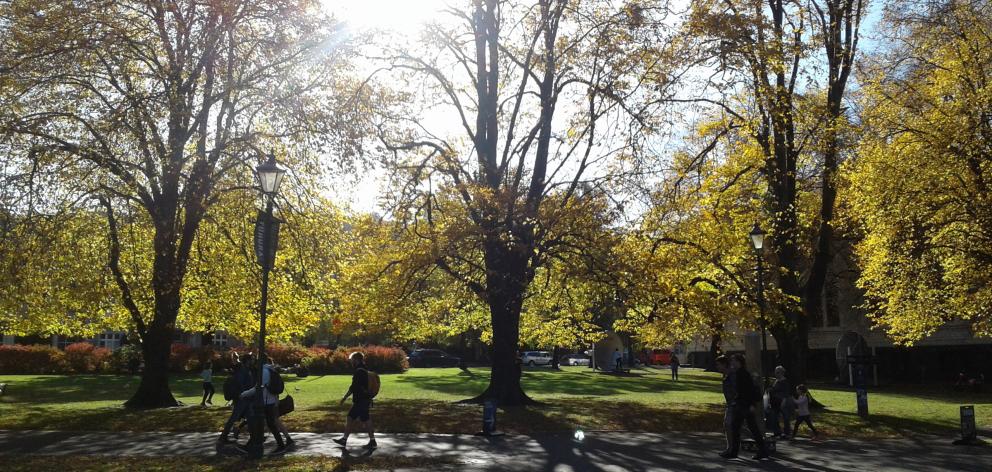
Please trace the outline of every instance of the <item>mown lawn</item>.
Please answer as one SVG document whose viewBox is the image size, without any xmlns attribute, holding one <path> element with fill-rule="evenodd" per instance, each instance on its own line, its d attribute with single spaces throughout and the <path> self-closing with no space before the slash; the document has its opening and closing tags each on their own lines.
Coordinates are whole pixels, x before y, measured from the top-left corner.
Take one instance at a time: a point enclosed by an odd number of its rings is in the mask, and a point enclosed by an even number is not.
<svg viewBox="0 0 992 472">
<path fill-rule="evenodd" d="M 680 382 L 672 382 L 664 370 L 635 370 L 632 376 L 618 377 L 577 366 L 559 371 L 538 368 L 524 371 L 525 390 L 542 405 L 507 409 L 499 414 L 499 429 L 521 433 L 572 431 L 578 427 L 587 430 L 668 431 L 719 431 L 722 424 L 722 399 L 718 374 L 683 369 Z M 9 382 L 8 393 L 0 399 L 0 429 L 119 430 L 148 431 L 219 431 L 227 415 L 220 392 L 215 398 L 215 408 L 200 408 L 199 403 L 200 384 L 198 378 L 182 377 L 173 380 L 173 391 L 187 407 L 147 411 L 130 411 L 120 407 L 137 385 L 137 378 L 126 376 L 0 376 L 0 383 Z M 814 421 L 828 436 L 881 437 L 927 434 L 954 435 L 959 423 L 958 407 L 963 404 L 975 404 L 980 429 L 992 429 L 992 394 L 958 393 L 942 387 L 892 386 L 869 391 L 871 419 L 865 422 L 857 417 L 854 392 L 829 385 L 812 385 L 814 395 L 826 408 L 814 413 Z M 386 432 L 472 433 L 480 429 L 481 407 L 456 402 L 482 392 L 488 383 L 488 370 L 473 368 L 470 375 L 456 369 L 412 369 L 408 373 L 382 376 L 383 386 L 373 411 L 377 429 Z M 337 405 L 351 378 L 347 376 L 325 376 L 304 378 L 287 377 L 287 391 L 296 399 L 297 411 L 284 418 L 291 429 L 302 431 L 327 432 L 342 430 L 346 407 Z M 224 379 L 216 379 L 218 391 Z"/>
</svg>

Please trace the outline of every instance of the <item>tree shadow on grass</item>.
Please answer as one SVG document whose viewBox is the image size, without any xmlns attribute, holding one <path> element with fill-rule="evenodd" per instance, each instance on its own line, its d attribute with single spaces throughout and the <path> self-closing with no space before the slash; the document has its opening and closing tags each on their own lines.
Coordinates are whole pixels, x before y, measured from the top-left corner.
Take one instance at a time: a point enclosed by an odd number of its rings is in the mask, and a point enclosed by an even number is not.
<svg viewBox="0 0 992 472">
<path fill-rule="evenodd" d="M 916 419 L 884 414 L 869 414 L 869 419 L 863 419 L 853 412 L 830 410 L 825 410 L 818 417 L 814 415 L 814 424 L 818 423 L 830 430 L 835 430 L 853 432 L 855 437 L 898 437 L 913 438 L 922 435 L 929 435 L 946 436 L 952 439 L 959 431 L 954 424 L 943 422 L 923 421 Z"/>
<path fill-rule="evenodd" d="M 115 401 L 123 402 L 129 399 L 137 388 L 141 378 L 137 376 L 115 375 L 67 375 L 63 376 L 45 376 L 32 378 L 27 381 L 9 380 L 6 392 L 0 399 L 0 405 L 13 404 L 35 405 L 42 404 L 63 404 L 76 402 Z M 176 376 L 170 379 L 170 387 L 175 397 L 196 397 L 202 393 L 202 382 L 199 377 Z M 215 375 L 214 384 L 218 388 L 223 385 L 225 377 Z"/>
<path fill-rule="evenodd" d="M 114 407 L 87 409 L 64 409 L 24 405 L 16 411 L 6 412 L 0 420 L 0 429 L 33 430 L 92 431 L 220 431 L 231 411 L 226 408 L 177 407 L 148 410 L 136 410 Z"/>
<path fill-rule="evenodd" d="M 666 380 L 659 376 L 642 374 L 635 376 L 605 375 L 591 371 L 574 371 L 530 370 L 524 372 L 522 378 L 523 387 L 525 392 L 538 395 L 605 396 L 627 393 L 657 393 L 665 391 L 719 391 L 719 384 L 712 380 L 702 379 L 688 379 L 675 382 Z M 484 390 L 488 384 L 488 375 L 478 375 L 472 376 L 455 374 L 440 376 L 429 376 L 409 375 L 396 378 L 396 382 L 411 384 L 417 388 L 453 395 L 470 397 L 478 394 Z"/>
</svg>

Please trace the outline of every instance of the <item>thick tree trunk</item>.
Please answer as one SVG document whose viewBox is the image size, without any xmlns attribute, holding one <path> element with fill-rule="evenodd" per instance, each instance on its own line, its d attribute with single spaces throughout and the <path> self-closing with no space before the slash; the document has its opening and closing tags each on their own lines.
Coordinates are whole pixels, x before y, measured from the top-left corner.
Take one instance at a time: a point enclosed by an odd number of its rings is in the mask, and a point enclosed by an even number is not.
<svg viewBox="0 0 992 472">
<path fill-rule="evenodd" d="M 145 365 L 137 391 L 124 405 L 130 408 L 156 408 L 176 406 L 179 404 L 171 393 L 168 374 L 169 360 L 173 331 L 164 326 L 152 325 L 142 340 L 142 349 Z"/>
<path fill-rule="evenodd" d="M 145 366 L 138 389 L 125 405 L 132 408 L 156 408 L 178 406 L 177 402 L 171 393 L 168 381 L 169 377 L 169 360 L 175 325 L 181 305 L 181 289 L 185 271 L 185 264 L 181 262 L 188 253 L 188 244 L 176 245 L 177 236 L 170 222 L 157 224 L 154 240 L 155 255 L 153 265 L 152 286 L 154 290 L 155 302 L 154 318 L 147 326 L 142 338 L 142 348 Z M 197 227 L 193 226 L 182 236 L 191 239 Z M 164 214 L 172 214 L 175 206 L 166 206 Z"/>
<path fill-rule="evenodd" d="M 522 371 L 517 359 L 517 353 L 519 345 L 519 321 L 521 304 L 513 299 L 522 300 L 522 292 L 517 296 L 491 298 L 490 307 L 493 323 L 493 356 L 490 383 L 486 390 L 478 396 L 468 400 L 468 402 L 479 403 L 489 400 L 495 400 L 500 407 L 509 406 L 519 406 L 537 403 L 526 395 L 522 389 L 521 380 Z"/>
</svg>

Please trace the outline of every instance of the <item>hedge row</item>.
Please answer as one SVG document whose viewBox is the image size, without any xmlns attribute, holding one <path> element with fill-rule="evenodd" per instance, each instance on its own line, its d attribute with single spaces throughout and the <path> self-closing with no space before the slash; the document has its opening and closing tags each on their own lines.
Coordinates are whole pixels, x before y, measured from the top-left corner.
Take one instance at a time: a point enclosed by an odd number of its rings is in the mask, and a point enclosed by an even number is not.
<svg viewBox="0 0 992 472">
<path fill-rule="evenodd" d="M 47 345 L 0 345 L 0 374 L 76 374 L 99 373 L 126 373 L 138 370 L 142 363 L 141 350 L 134 346 L 127 346 L 112 352 L 105 348 L 96 347 L 88 343 L 76 343 L 70 345 L 63 351 Z M 286 367 L 301 366 L 307 368 L 310 373 L 318 375 L 349 373 L 348 356 L 358 349 L 365 353 L 367 365 L 374 371 L 385 373 L 404 372 L 409 366 L 404 352 L 400 349 L 377 346 L 371 346 L 335 349 L 311 348 L 290 344 L 274 344 L 267 347 L 267 353 L 276 365 Z M 229 369 L 233 358 L 232 353 L 244 354 L 253 350 L 248 348 L 216 349 L 211 346 L 195 347 L 177 343 L 172 345 L 169 368 L 173 373 L 198 372 L 207 361 L 212 361 L 215 373 Z"/>
</svg>

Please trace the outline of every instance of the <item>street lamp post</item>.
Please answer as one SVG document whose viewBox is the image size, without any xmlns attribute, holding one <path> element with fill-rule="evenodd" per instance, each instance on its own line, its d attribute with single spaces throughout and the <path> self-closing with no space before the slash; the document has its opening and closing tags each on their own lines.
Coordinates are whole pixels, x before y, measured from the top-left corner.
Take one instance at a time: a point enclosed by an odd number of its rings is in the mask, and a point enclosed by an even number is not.
<svg viewBox="0 0 992 472">
<path fill-rule="evenodd" d="M 278 223 L 273 216 L 274 200 L 286 171 L 276 163 L 274 153 L 270 153 L 266 162 L 256 167 L 256 175 L 266 202 L 264 213 L 260 214 L 256 225 L 255 242 L 256 256 L 262 270 L 262 281 L 260 307 L 260 326 L 256 359 L 257 367 L 252 415 L 250 417 L 250 438 L 247 449 L 249 458 L 262 458 L 265 430 L 264 409 L 265 407 L 262 388 L 262 381 L 264 362 L 269 274 L 274 264 L 277 241 Z"/>
<path fill-rule="evenodd" d="M 756 222 L 754 226 L 749 234 L 752 247 L 755 250 L 757 263 L 757 301 L 759 309 L 762 343 L 760 369 L 763 383 L 767 378 L 767 370 L 765 364 L 767 360 L 767 345 L 765 303 L 764 295 L 763 276 L 763 254 L 764 240 L 766 234 Z"/>
</svg>

